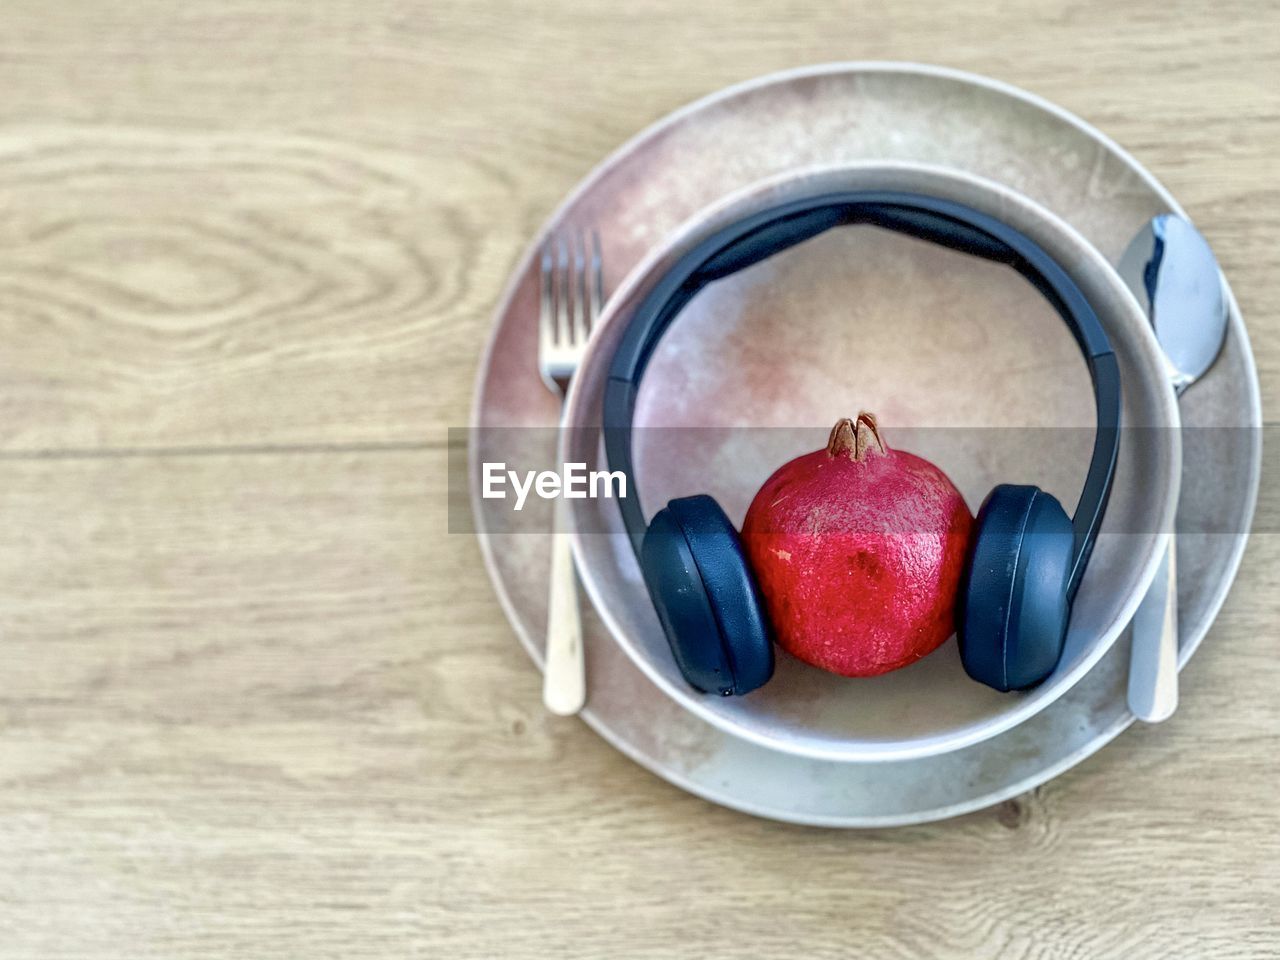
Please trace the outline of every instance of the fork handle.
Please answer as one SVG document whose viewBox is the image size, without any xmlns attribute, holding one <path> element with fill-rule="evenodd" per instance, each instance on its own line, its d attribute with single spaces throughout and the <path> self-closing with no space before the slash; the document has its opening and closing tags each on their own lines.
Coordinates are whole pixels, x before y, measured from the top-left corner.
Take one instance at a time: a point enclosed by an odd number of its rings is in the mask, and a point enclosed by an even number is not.
<svg viewBox="0 0 1280 960">
<path fill-rule="evenodd" d="M 544 704 L 549 711 L 557 715 L 570 716 L 580 711 L 585 702 L 585 660 L 575 572 L 566 520 L 566 502 L 563 497 L 556 500 L 555 525 L 553 532 L 543 695 Z"/>
</svg>

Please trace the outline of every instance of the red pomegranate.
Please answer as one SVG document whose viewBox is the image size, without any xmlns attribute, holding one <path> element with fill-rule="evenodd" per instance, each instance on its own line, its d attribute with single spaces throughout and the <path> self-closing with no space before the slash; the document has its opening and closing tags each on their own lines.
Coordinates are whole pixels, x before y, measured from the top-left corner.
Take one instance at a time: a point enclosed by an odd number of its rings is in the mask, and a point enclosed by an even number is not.
<svg viewBox="0 0 1280 960">
<path fill-rule="evenodd" d="M 959 491 L 939 468 L 918 456 L 886 447 L 872 415 L 860 412 L 856 421 L 841 418 L 832 431 L 826 448 L 791 460 L 770 477 L 750 504 L 741 535 L 780 645 L 793 655 L 817 667 L 846 676 L 872 676 L 906 666 L 933 651 L 954 632 L 956 598 L 973 519 Z"/>
</svg>

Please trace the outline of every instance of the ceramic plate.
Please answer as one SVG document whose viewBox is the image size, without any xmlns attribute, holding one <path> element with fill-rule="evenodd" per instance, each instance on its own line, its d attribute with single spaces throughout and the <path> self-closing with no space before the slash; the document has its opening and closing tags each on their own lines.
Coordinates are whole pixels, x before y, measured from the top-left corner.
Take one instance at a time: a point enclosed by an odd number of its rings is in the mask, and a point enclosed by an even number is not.
<svg viewBox="0 0 1280 960">
<path fill-rule="evenodd" d="M 780 74 L 731 88 L 679 111 L 626 144 L 595 171 L 551 218 L 545 230 L 594 225 L 602 234 L 609 289 L 680 223 L 732 191 L 800 166 L 889 159 L 929 163 L 984 177 L 1027 195 L 1069 223 L 1114 262 L 1137 227 L 1159 211 L 1182 212 L 1172 197 L 1126 153 L 1083 122 L 1037 98 L 990 80 L 946 70 L 899 64 L 838 64 Z M 1133 721 L 1124 704 L 1129 642 L 1124 636 L 1069 693 L 1030 719 L 990 740 L 941 756 L 876 763 L 838 762 L 795 757 L 726 733 L 680 707 L 647 679 L 587 610 L 585 614 L 590 700 L 583 719 L 617 748 L 673 783 L 716 802 L 754 814 L 796 822 L 837 826 L 880 826 L 938 819 L 989 805 L 1040 784 L 1100 748 Z M 545 622 L 550 506 L 540 501 L 518 514 L 475 495 L 479 462 L 504 458 L 514 467 L 545 469 L 554 463 L 558 404 L 541 383 L 534 364 L 538 289 L 535 260 L 543 231 L 508 285 L 481 369 L 473 414 L 471 477 L 477 530 L 497 592 L 525 649 L 539 663 Z M 1203 639 L 1235 576 L 1256 497 L 1260 460 L 1260 430 L 1238 429 L 1211 433 L 1227 449 L 1214 456 L 1185 456 L 1178 516 L 1183 664 Z M 1231 330 L 1219 363 L 1180 400 L 1183 427 L 1260 427 L 1257 377 L 1242 320 L 1233 300 Z"/>
</svg>

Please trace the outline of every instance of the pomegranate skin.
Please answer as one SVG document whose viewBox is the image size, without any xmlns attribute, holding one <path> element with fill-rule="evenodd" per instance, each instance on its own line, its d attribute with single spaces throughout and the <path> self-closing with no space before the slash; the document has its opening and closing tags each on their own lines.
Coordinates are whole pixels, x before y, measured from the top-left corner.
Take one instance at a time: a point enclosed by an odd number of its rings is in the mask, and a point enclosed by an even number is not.
<svg viewBox="0 0 1280 960">
<path fill-rule="evenodd" d="M 938 466 L 909 453 L 888 449 L 881 440 L 873 417 L 861 413 L 857 421 L 843 420 L 833 429 L 829 447 L 791 460 L 772 475 L 755 497 L 744 520 L 742 539 L 780 645 L 799 659 L 830 672 L 852 677 L 870 677 L 909 665 L 936 649 L 954 633 L 956 600 L 974 519 L 959 492 Z"/>
</svg>

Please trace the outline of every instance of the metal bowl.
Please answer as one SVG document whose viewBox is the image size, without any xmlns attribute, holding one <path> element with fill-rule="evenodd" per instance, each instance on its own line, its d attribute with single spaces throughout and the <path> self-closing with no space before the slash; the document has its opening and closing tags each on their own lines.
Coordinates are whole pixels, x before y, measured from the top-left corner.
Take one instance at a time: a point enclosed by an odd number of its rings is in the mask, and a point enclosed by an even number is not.
<svg viewBox="0 0 1280 960">
<path fill-rule="evenodd" d="M 879 415 L 887 442 L 929 458 L 947 470 L 973 509 L 998 482 L 1036 483 L 1072 507 L 1087 468 L 1094 414 L 1087 370 L 1067 328 L 1029 284 L 1005 267 L 872 227 L 833 230 L 707 288 L 688 306 L 658 346 L 642 386 L 636 420 L 637 493 L 649 514 L 672 497 L 709 491 L 738 524 L 760 483 L 784 460 L 816 448 L 835 419 L 868 408 Z M 875 678 L 852 680 L 823 673 L 780 652 L 775 679 L 746 698 L 701 695 L 686 684 L 676 669 L 612 499 L 573 499 L 574 550 L 584 586 L 616 642 L 665 693 L 712 724 L 757 743 L 802 756 L 841 761 L 899 760 L 951 751 L 994 736 L 1046 707 L 1078 681 L 1117 640 L 1153 576 L 1172 524 L 1182 466 L 1177 407 L 1155 339 L 1137 304 L 1104 258 L 1064 221 L 1013 191 L 973 176 L 923 164 L 877 163 L 797 171 L 757 184 L 703 211 L 655 248 L 621 285 L 604 311 L 567 401 L 561 458 L 602 470 L 600 396 L 611 354 L 631 312 L 668 264 L 716 227 L 770 204 L 832 189 L 894 189 L 944 196 L 1001 218 L 1033 238 L 1063 264 L 1098 310 L 1119 358 L 1124 386 L 1124 432 L 1112 498 L 1094 556 L 1078 595 L 1061 664 L 1042 685 L 1026 693 L 1001 694 L 974 683 L 963 673 L 954 640 L 911 667 Z"/>
</svg>

